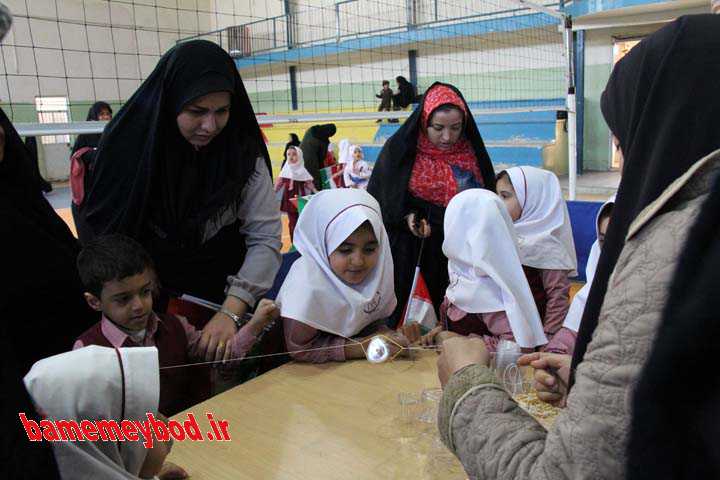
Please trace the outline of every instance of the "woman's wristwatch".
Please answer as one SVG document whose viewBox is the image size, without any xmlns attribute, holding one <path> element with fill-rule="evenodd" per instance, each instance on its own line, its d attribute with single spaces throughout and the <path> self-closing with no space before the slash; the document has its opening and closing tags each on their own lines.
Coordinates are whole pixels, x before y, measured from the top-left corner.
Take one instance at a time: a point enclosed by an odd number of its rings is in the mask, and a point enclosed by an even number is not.
<svg viewBox="0 0 720 480">
<path fill-rule="evenodd" d="M 247 313 L 242 316 L 240 316 L 231 311 L 226 308 L 221 308 L 218 312 L 225 315 L 234 321 L 235 325 L 239 330 L 250 318 L 244 318 L 248 315 Z"/>
</svg>

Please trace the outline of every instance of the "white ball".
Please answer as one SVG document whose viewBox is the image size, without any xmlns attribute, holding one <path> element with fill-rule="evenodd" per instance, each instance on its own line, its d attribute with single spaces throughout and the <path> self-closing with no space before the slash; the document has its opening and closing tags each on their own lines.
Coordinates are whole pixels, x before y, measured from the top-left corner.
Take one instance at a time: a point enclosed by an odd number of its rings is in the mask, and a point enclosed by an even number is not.
<svg viewBox="0 0 720 480">
<path fill-rule="evenodd" d="M 390 347 L 387 341 L 382 336 L 375 336 L 370 341 L 366 350 L 366 356 L 369 362 L 374 363 L 384 363 L 390 358 Z"/>
</svg>

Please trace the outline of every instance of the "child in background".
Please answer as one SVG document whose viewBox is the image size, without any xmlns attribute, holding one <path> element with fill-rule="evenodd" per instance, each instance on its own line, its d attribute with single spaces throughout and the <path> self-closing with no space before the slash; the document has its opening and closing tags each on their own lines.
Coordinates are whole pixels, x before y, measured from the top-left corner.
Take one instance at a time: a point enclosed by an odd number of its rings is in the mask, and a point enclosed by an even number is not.
<svg viewBox="0 0 720 480">
<path fill-rule="evenodd" d="M 376 98 L 381 100 L 378 110 L 379 112 L 384 111 L 391 111 L 392 105 L 393 92 L 390 86 L 390 82 L 387 80 L 382 80 L 382 89 L 380 93 L 376 94 Z M 382 119 L 377 119 L 376 123 L 382 122 Z"/>
<path fill-rule="evenodd" d="M 348 145 L 347 148 L 348 153 L 346 157 L 350 158 L 349 163 L 346 163 L 344 170 L 344 182 L 346 187 L 366 189 L 372 171 L 368 164 L 363 160 L 364 156 L 362 149 L 359 145 Z"/>
<path fill-rule="evenodd" d="M 614 206 L 615 197 L 614 196 L 601 206 L 596 218 L 596 231 L 597 239 L 592 245 L 586 266 L 586 283 L 575 295 L 570 306 L 562 328 L 553 336 L 543 350 L 552 353 L 563 353 L 572 355 L 588 295 L 591 287 L 600 255 L 605 235 L 607 230 Z"/>
<path fill-rule="evenodd" d="M 576 274 L 577 262 L 569 215 L 557 177 L 551 172 L 533 167 L 524 166 L 511 168 L 498 174 L 496 191 L 504 202 L 513 220 L 517 235 L 521 260 L 543 324 L 546 335 L 550 338 L 561 328 L 569 307 L 569 296 L 570 284 L 568 276 Z"/>
<path fill-rule="evenodd" d="M 290 236 L 292 241 L 299 213 L 295 204 L 290 199 L 309 195 L 316 192 L 314 184 L 313 178 L 304 166 L 304 162 L 302 150 L 298 147 L 293 146 L 289 146 L 286 152 L 287 162 L 281 171 L 275 183 L 275 191 L 280 198 L 280 210 L 286 213 L 288 217 L 288 223 Z"/>
<path fill-rule="evenodd" d="M 289 133 L 289 141 L 286 143 L 283 155 L 283 160 L 281 165 L 281 169 L 284 167 L 287 161 L 287 153 L 290 147 L 300 147 L 300 141 L 296 133 Z"/>
<path fill-rule="evenodd" d="M 51 421 L 87 421 L 113 419 L 145 422 L 149 412 L 162 421 L 166 421 L 157 411 L 159 394 L 158 371 L 158 350 L 154 348 L 107 348 L 92 346 L 78 350 L 57 355 L 38 361 L 24 378 L 25 385 L 38 411 Z M 61 478 L 88 478 L 121 479 L 165 477 L 163 470 L 172 469 L 172 478 L 187 478 L 187 473 L 176 465 L 168 463 L 163 468 L 163 463 L 172 446 L 172 442 L 160 442 L 154 434 L 152 449 L 145 448 L 142 434 L 138 441 L 51 441 Z"/>
<path fill-rule="evenodd" d="M 326 156 L 324 162 L 324 166 L 325 168 L 330 167 L 337 164 L 337 162 L 334 153 L 334 148 L 332 143 L 329 143 L 327 149 Z"/>
<path fill-rule="evenodd" d="M 482 189 L 469 189 L 458 194 L 449 202 L 444 219 L 444 232 L 443 253 L 447 256 L 450 282 L 445 299 L 440 309 L 440 325 L 421 339 L 422 344 L 442 343 L 448 337 L 460 335 L 480 335 L 483 339 L 489 352 L 495 352 L 498 342 L 503 339 L 513 341 L 523 348 L 532 349 L 547 342 L 537 310 L 520 262 L 515 233 L 512 221 L 502 201 L 492 192 Z"/>
<path fill-rule="evenodd" d="M 82 334 L 75 343 L 73 349 L 81 348 L 87 345 L 97 345 L 116 348 L 125 347 L 154 346 L 158 348 L 160 367 L 186 364 L 201 360 L 195 357 L 194 351 L 201 337 L 201 331 L 196 330 L 185 318 L 176 315 L 156 314 L 153 310 L 153 294 L 156 290 L 156 274 L 152 260 L 142 246 L 132 239 L 116 234 L 96 238 L 85 246 L 78 257 L 77 264 L 81 279 L 86 289 L 85 298 L 90 307 L 102 313 L 102 320 Z M 169 369 L 160 371 L 160 411 L 166 415 L 172 415 L 191 406 L 208 397 L 210 392 L 210 372 L 206 367 L 198 366 L 191 369 Z M 258 305 L 252 319 L 244 325 L 237 325 L 238 329 L 223 357 L 216 357 L 217 361 L 243 358 L 254 344 L 263 330 L 277 318 L 279 313 L 277 307 L 270 301 L 262 300 Z M 229 362 L 226 368 L 232 368 L 234 362 Z"/>
<path fill-rule="evenodd" d="M 317 363 L 365 358 L 365 349 L 373 333 L 381 333 L 400 345 L 408 346 L 407 339 L 402 335 L 391 331 L 383 324 L 396 306 L 392 260 L 388 240 L 377 201 L 364 190 L 348 189 L 323 190 L 314 195 L 302 211 L 296 229 L 295 246 L 301 256 L 292 266 L 279 292 L 278 301 L 281 307 L 286 343 L 292 357 L 298 361 Z M 399 346 L 391 344 L 392 355 L 398 353 Z"/>
</svg>

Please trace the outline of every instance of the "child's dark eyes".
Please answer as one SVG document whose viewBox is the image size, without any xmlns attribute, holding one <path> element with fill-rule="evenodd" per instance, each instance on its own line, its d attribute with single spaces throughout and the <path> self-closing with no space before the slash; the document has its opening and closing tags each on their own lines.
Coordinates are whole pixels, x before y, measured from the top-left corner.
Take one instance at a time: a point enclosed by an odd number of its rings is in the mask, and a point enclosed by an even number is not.
<svg viewBox="0 0 720 480">
<path fill-rule="evenodd" d="M 120 305 L 124 305 L 128 303 L 130 299 L 130 297 L 128 296 L 121 296 L 123 297 L 119 297 L 115 298 L 115 302 L 116 302 Z"/>
<path fill-rule="evenodd" d="M 377 250 L 377 246 L 368 246 L 370 247 L 365 247 L 363 251 L 366 253 L 370 254 L 375 252 Z"/>
</svg>

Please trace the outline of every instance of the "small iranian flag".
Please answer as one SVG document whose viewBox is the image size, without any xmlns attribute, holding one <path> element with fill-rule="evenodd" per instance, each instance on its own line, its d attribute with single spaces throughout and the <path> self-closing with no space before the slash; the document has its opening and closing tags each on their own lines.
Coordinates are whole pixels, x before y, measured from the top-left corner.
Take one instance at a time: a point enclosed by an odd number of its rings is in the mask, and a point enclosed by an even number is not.
<svg viewBox="0 0 720 480">
<path fill-rule="evenodd" d="M 308 196 L 299 197 L 295 197 L 290 200 L 290 202 L 294 203 L 298 211 L 298 214 L 300 214 L 313 195 L 306 195 Z"/>
<path fill-rule="evenodd" d="M 425 329 L 430 330 L 435 327 L 438 323 L 437 317 L 434 310 L 433 305 L 428 289 L 418 266 L 416 268 L 410 297 L 406 306 L 401 326 L 416 323 L 420 324 Z"/>
<path fill-rule="evenodd" d="M 334 189 L 343 187 L 342 180 L 344 165 L 342 164 L 336 164 L 331 166 L 320 169 L 320 174 L 322 185 L 322 189 Z"/>
</svg>

